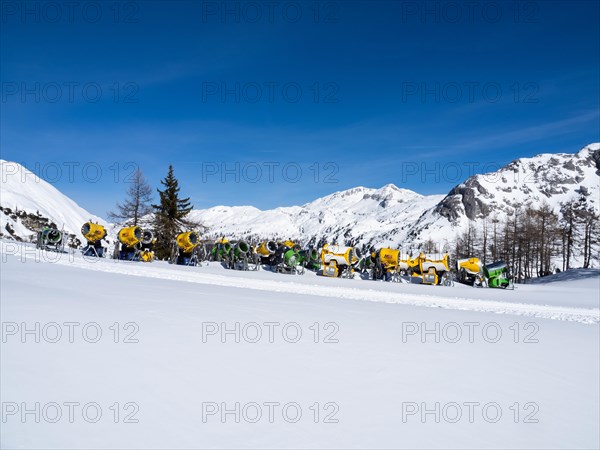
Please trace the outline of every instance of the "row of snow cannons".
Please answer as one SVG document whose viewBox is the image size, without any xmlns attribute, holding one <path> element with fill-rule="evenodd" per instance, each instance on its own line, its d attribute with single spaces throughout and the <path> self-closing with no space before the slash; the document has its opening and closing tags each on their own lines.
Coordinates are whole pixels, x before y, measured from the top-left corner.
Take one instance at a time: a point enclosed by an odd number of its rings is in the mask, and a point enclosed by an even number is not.
<svg viewBox="0 0 600 450">
<path fill-rule="evenodd" d="M 202 261 L 215 261 L 232 270 L 258 270 L 264 266 L 275 272 L 289 274 L 302 274 L 308 269 L 326 277 L 339 278 L 353 278 L 356 274 L 365 279 L 433 285 L 452 286 L 455 278 L 460 283 L 476 287 L 514 289 L 513 279 L 505 262 L 499 261 L 485 265 L 476 257 L 457 259 L 454 277 L 450 268 L 448 254 L 430 254 L 422 252 L 416 255 L 404 254 L 398 249 L 387 248 L 371 249 L 363 255 L 358 247 L 329 244 L 324 244 L 320 252 L 316 248 L 309 246 L 305 248 L 291 240 L 277 242 L 272 240 L 250 243 L 244 240 L 230 240 L 224 237 L 214 241 L 201 241 L 199 233 L 193 230 L 179 233 L 172 245 L 169 263 L 178 265 L 193 266 L 201 265 Z M 135 225 L 120 229 L 112 258 L 120 260 L 150 262 L 154 260 L 153 248 L 156 241 L 152 232 Z M 82 251 L 85 256 L 104 257 L 105 248 L 101 244 L 107 233 L 102 225 L 89 221 L 82 226 L 81 231 L 87 242 Z M 37 247 L 42 249 L 63 251 L 65 237 L 64 232 L 51 227 L 44 227 L 38 234 Z"/>
<path fill-rule="evenodd" d="M 323 270 L 322 275 L 330 277 L 337 277 L 352 278 L 357 271 L 363 279 L 380 280 L 392 282 L 401 282 L 419 284 L 452 286 L 453 282 L 450 272 L 449 263 L 449 257 L 447 253 L 439 255 L 421 253 L 416 256 L 404 254 L 398 249 L 386 248 L 376 249 L 372 248 L 364 255 L 355 247 L 324 244 L 322 252 Z"/>
<path fill-rule="evenodd" d="M 153 248 L 156 241 L 151 230 L 145 230 L 139 226 L 123 227 L 119 230 L 112 257 L 120 260 L 150 262 L 154 260 L 154 253 Z M 90 221 L 84 224 L 81 229 L 82 234 L 86 240 L 86 244 L 82 249 L 83 256 L 100 257 L 104 257 L 106 248 L 102 245 L 103 239 L 107 237 L 107 232 L 104 226 Z"/>
<path fill-rule="evenodd" d="M 299 245 L 290 240 L 279 242 L 268 240 L 253 244 L 243 240 L 233 241 L 226 238 L 221 238 L 215 242 L 205 244 L 204 254 L 207 261 L 220 261 L 226 268 L 237 270 L 258 270 L 265 265 L 271 270 L 279 273 L 294 274 L 301 274 L 308 270 L 316 271 L 320 269 L 319 255 L 316 249 L 309 247 L 304 249 Z"/>
</svg>

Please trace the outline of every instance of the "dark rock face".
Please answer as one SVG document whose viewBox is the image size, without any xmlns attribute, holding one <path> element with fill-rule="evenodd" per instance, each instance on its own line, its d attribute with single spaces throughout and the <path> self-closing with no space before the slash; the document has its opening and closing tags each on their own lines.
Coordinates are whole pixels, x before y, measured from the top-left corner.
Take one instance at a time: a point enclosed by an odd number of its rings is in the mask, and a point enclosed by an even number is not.
<svg viewBox="0 0 600 450">
<path fill-rule="evenodd" d="M 592 159 L 595 163 L 596 169 L 597 169 L 596 174 L 600 176 L 600 150 L 595 150 L 592 154 Z"/>
<path fill-rule="evenodd" d="M 455 223 L 460 216 L 463 210 L 465 215 L 471 220 L 483 217 L 487 217 L 490 213 L 490 208 L 480 198 L 490 197 L 489 193 L 479 182 L 476 177 L 472 177 L 465 183 L 457 186 L 450 191 L 447 197 L 442 200 L 437 206 L 435 211 L 448 219 L 451 223 Z"/>
</svg>

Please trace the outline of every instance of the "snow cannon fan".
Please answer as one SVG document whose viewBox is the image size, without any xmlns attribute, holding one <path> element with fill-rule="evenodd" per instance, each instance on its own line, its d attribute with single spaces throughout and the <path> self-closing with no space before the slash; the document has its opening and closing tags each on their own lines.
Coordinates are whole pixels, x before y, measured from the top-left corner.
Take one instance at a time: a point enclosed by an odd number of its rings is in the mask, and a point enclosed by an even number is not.
<svg viewBox="0 0 600 450">
<path fill-rule="evenodd" d="M 131 227 L 123 228 L 118 232 L 118 238 L 121 243 L 122 244 L 128 247 L 133 247 L 141 243 L 143 238 L 143 233 L 142 228 L 136 226 Z"/>
<path fill-rule="evenodd" d="M 139 260 L 141 256 L 140 254 L 140 250 L 143 237 L 143 230 L 137 226 L 130 227 L 126 227 L 121 229 L 118 234 L 118 241 L 120 244 L 120 249 L 116 255 L 120 260 L 126 260 L 130 261 Z"/>
<path fill-rule="evenodd" d="M 234 252 L 234 256 L 237 257 L 247 255 L 250 250 L 250 247 L 248 243 L 244 241 L 240 241 L 235 245 Z"/>
<path fill-rule="evenodd" d="M 258 245 L 256 249 L 256 253 L 262 256 L 267 256 L 271 255 L 275 253 L 277 249 L 277 244 L 273 241 L 265 241 Z"/>
<path fill-rule="evenodd" d="M 51 250 L 60 251 L 64 248 L 63 233 L 57 229 L 52 227 L 44 227 L 38 232 L 37 237 L 37 242 L 36 247 L 42 249 L 47 250 Z"/>
<path fill-rule="evenodd" d="M 503 261 L 498 261 L 488 265 L 483 266 L 483 272 L 487 282 L 488 287 L 493 288 L 507 288 L 512 286 L 511 277 L 510 278 L 507 264 Z"/>
<path fill-rule="evenodd" d="M 298 257 L 299 263 L 304 267 L 313 270 L 318 270 L 320 267 L 319 258 L 319 254 L 317 250 L 313 248 L 307 248 L 309 249 L 302 250 L 298 253 Z"/>
<path fill-rule="evenodd" d="M 178 246 L 183 253 L 191 253 L 196 247 L 199 243 L 199 237 L 197 233 L 193 231 L 189 231 L 187 232 L 181 233 L 177 236 L 176 241 Z"/>
<path fill-rule="evenodd" d="M 482 279 L 482 265 L 480 259 L 475 257 L 470 258 L 458 259 L 456 263 L 457 273 L 457 279 L 460 283 L 469 285 L 473 286 L 477 286 L 481 285 Z"/>
<path fill-rule="evenodd" d="M 323 275 L 331 277 L 340 277 L 342 276 L 351 277 L 353 273 L 353 266 L 358 262 L 361 255 L 360 251 L 356 248 L 345 246 L 325 244 L 322 249 L 321 258 L 323 266 Z"/>
<path fill-rule="evenodd" d="M 104 247 L 102 247 L 101 242 L 106 236 L 107 233 L 105 229 L 102 225 L 89 221 L 84 224 L 81 229 L 81 233 L 87 241 L 87 245 L 81 250 L 84 256 L 104 257 Z"/>
<path fill-rule="evenodd" d="M 429 284 L 436 285 L 441 284 L 441 282 L 447 279 L 446 275 L 449 270 L 449 255 L 446 253 L 441 257 L 430 254 L 421 253 L 418 258 L 419 264 L 418 268 L 413 269 L 421 276 L 421 284 Z"/>
<path fill-rule="evenodd" d="M 180 265 L 196 266 L 198 263 L 198 258 L 195 249 L 200 244 L 198 232 L 193 231 L 189 231 L 178 234 L 172 248 L 171 258 L 169 259 L 169 263 L 173 263 Z"/>
<path fill-rule="evenodd" d="M 141 240 L 143 245 L 148 245 L 152 244 L 154 240 L 154 236 L 152 231 L 148 230 L 144 230 L 143 233 L 142 240 Z"/>
</svg>

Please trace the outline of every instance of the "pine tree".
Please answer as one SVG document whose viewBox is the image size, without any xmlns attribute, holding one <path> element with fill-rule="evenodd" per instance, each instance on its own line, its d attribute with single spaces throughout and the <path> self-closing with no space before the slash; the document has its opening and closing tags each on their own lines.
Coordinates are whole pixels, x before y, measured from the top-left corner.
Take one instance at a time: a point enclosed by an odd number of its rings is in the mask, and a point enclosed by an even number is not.
<svg viewBox="0 0 600 450">
<path fill-rule="evenodd" d="M 177 235 L 183 231 L 195 228 L 199 226 L 199 224 L 187 218 L 193 207 L 190 202 L 190 198 L 179 198 L 180 189 L 178 180 L 174 175 L 174 169 L 170 164 L 167 176 L 160 182 L 164 186 L 164 190 L 157 189 L 160 199 L 160 204 L 151 206 L 154 208 L 154 228 L 157 239 L 157 243 L 155 249 L 156 256 L 160 259 L 164 259 L 169 257 L 173 243 Z"/>
<path fill-rule="evenodd" d="M 133 173 L 132 183 L 126 193 L 127 197 L 123 203 L 118 202 L 116 206 L 116 210 L 108 212 L 108 216 L 110 220 L 123 224 L 134 226 L 139 225 L 144 216 L 148 215 L 152 212 L 152 208 L 150 204 L 152 199 L 152 188 L 147 182 L 141 170 L 139 168 Z"/>
</svg>

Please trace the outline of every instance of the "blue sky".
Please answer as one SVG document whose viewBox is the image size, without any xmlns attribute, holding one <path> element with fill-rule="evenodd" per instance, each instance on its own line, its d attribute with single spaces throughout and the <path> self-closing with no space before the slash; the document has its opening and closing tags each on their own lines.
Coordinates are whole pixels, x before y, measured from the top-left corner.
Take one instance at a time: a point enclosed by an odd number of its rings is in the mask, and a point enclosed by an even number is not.
<svg viewBox="0 0 600 450">
<path fill-rule="evenodd" d="M 494 170 L 518 157 L 547 152 L 574 152 L 588 143 L 599 141 L 600 17 L 598 1 L 419 2 L 405 1 L 274 2 L 152 1 L 134 2 L 1 2 L 0 58 L 2 86 L 0 136 L 1 158 L 20 162 L 48 179 L 87 210 L 102 216 L 123 196 L 132 167 L 139 166 L 155 188 L 172 162 L 185 195 L 191 196 L 195 207 L 251 204 L 261 208 L 301 204 L 332 192 L 360 185 L 378 187 L 391 183 L 425 194 L 444 193 L 473 172 Z"/>
</svg>

